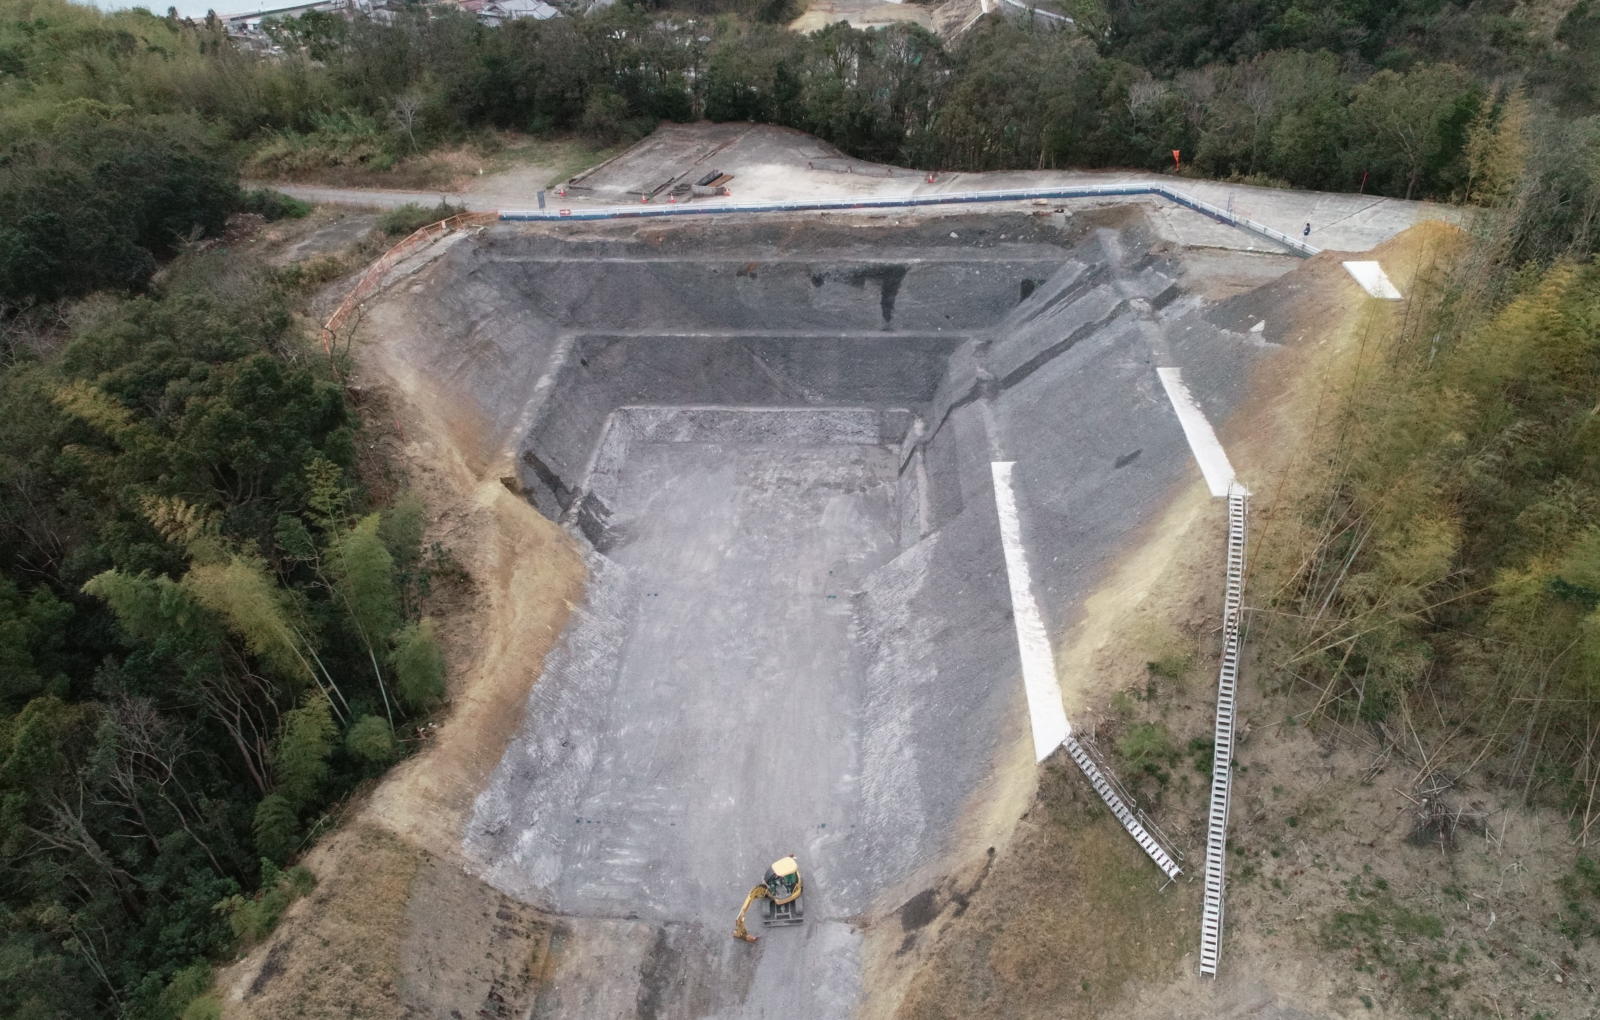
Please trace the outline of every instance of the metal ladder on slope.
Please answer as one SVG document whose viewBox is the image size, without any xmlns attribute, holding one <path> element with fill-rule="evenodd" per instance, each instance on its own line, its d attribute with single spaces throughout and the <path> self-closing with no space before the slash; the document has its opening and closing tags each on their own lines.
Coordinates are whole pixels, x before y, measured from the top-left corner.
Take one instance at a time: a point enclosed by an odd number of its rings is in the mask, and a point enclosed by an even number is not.
<svg viewBox="0 0 1600 1020">
<path fill-rule="evenodd" d="M 1224 643 L 1220 671 L 1214 737 L 1214 758 L 1207 833 L 1200 971 L 1204 975 L 1216 975 L 1223 929 L 1227 814 L 1229 803 L 1241 630 L 1241 616 L 1248 502 L 1248 491 L 1235 483 L 1228 492 L 1228 543 L 1224 624 Z"/>
<path fill-rule="evenodd" d="M 1169 879 L 1175 879 L 1182 871 L 1169 850 L 1141 823 L 1127 803 L 1081 743 L 1070 733 L 1063 742 L 1070 756 L 1089 780 L 1092 786 L 1125 829 Z"/>
</svg>

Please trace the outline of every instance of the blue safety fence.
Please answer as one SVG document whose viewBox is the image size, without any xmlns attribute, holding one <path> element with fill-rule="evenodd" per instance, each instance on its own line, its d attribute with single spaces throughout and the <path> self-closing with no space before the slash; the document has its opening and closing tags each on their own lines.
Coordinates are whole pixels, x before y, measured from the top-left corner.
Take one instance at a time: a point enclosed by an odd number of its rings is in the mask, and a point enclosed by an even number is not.
<svg viewBox="0 0 1600 1020">
<path fill-rule="evenodd" d="M 1220 222 L 1265 237 L 1296 254 L 1309 257 L 1322 250 L 1292 236 L 1160 184 L 1130 183 L 1041 189 L 1020 189 L 977 192 L 960 192 L 875 199 L 823 199 L 793 202 L 647 205 L 617 207 L 500 211 L 499 218 L 505 221 L 603 220 L 748 213 L 797 212 L 903 208 L 907 207 L 1126 196 L 1157 195 Z"/>
</svg>

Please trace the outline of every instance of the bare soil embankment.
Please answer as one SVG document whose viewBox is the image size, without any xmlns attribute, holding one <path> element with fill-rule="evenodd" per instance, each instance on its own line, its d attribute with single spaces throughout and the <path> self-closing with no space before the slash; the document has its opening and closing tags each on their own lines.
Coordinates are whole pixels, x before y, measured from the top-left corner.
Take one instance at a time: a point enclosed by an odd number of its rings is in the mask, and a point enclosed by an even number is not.
<svg viewBox="0 0 1600 1020">
<path fill-rule="evenodd" d="M 420 737 L 424 747 L 392 771 L 303 862 L 318 878 L 318 889 L 292 906 L 269 939 L 220 975 L 228 1017 L 348 1016 L 353 1017 L 520 1016 L 533 987 L 550 928 L 533 910 L 489 888 L 462 869 L 458 852 L 461 821 L 521 717 L 527 694 L 583 585 L 583 567 L 566 535 L 501 484 L 498 465 L 459 452 L 454 440 L 472 427 L 413 387 L 414 378 L 393 374 L 381 356 L 363 356 L 359 383 L 370 458 L 401 469 L 395 482 L 420 494 L 434 523 L 427 536 L 461 567 L 454 595 L 433 605 L 449 661 L 449 707 Z"/>
</svg>

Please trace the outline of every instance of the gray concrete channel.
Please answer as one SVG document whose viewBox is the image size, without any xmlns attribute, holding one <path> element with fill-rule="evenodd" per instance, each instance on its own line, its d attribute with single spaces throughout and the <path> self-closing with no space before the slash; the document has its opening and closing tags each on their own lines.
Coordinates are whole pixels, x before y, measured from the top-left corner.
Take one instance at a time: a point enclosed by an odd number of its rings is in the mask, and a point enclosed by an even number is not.
<svg viewBox="0 0 1600 1020">
<path fill-rule="evenodd" d="M 583 229 L 496 227 L 454 246 L 393 295 L 414 325 L 402 353 L 461 413 L 486 454 L 512 448 L 528 499 L 584 543 L 591 573 L 586 597 L 534 687 L 521 730 L 478 800 L 464 838 L 470 860 L 498 888 L 549 910 L 558 920 L 553 969 L 532 1011 L 550 1017 L 848 1017 L 862 998 L 861 925 L 938 874 L 963 816 L 998 760 L 1029 736 L 989 466 L 1012 459 L 1022 531 L 1046 625 L 1057 638 L 1133 535 L 1197 471 L 1154 368 L 1177 364 L 1213 421 L 1225 421 L 1253 361 L 1276 345 L 1272 328 L 1251 334 L 1259 293 L 1212 304 L 1184 287 L 1185 266 L 1158 248 L 1139 210 L 1117 209 L 1077 217 L 969 214 L 877 225 L 824 219 Z M 769 861 L 792 850 L 805 868 L 807 923 L 749 946 L 728 938 L 734 910 Z"/>
</svg>

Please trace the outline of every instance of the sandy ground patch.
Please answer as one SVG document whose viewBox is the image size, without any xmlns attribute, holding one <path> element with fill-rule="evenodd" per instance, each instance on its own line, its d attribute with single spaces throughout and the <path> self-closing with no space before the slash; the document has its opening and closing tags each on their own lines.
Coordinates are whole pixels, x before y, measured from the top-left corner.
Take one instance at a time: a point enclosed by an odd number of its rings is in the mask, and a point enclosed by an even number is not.
<svg viewBox="0 0 1600 1020">
<path fill-rule="evenodd" d="M 302 220 L 283 220 L 266 226 L 260 239 L 267 247 L 269 264 L 286 266 L 320 257 L 335 257 L 361 244 L 376 227 L 379 216 L 375 213 L 331 207 L 318 207 Z"/>
<path fill-rule="evenodd" d="M 404 159 L 390 170 L 378 171 L 352 167 L 310 169 L 268 182 L 247 182 L 247 186 L 277 187 L 317 202 L 351 201 L 350 197 L 332 198 L 334 192 L 371 195 L 370 205 L 385 208 L 408 202 L 430 206 L 441 201 L 469 205 L 472 209 L 534 207 L 540 190 L 552 189 L 580 171 L 604 162 L 617 153 L 620 147 L 601 145 L 576 137 L 539 138 L 504 131 L 487 137 L 484 141 L 449 147 Z M 400 201 L 390 201 L 390 195 L 400 195 Z"/>
<path fill-rule="evenodd" d="M 491 892 L 446 859 L 426 851 L 378 826 L 358 821 L 324 840 L 305 862 L 319 877 L 318 887 L 288 910 L 274 937 L 237 968 L 225 1003 L 228 1016 L 271 1018 L 318 1016 L 373 1017 L 436 1017 L 468 1015 L 483 1018 L 514 1018 L 529 996 L 550 930 L 532 908 Z"/>
<path fill-rule="evenodd" d="M 790 30 L 798 32 L 815 32 L 829 25 L 843 21 L 858 29 L 876 28 L 899 22 L 909 22 L 931 30 L 934 26 L 934 18 L 929 8 L 911 3 L 888 3 L 877 0 L 814 0 L 803 14 L 789 25 Z"/>
<path fill-rule="evenodd" d="M 449 651 L 452 683 L 451 711 L 431 734 L 429 748 L 398 766 L 369 800 L 370 818 L 426 847 L 454 849 L 466 812 L 520 722 L 529 689 L 538 676 L 545 652 L 553 645 L 582 586 L 582 565 L 567 537 L 493 477 L 474 483 L 465 499 L 441 510 L 440 542 L 466 556 L 464 566 L 474 581 L 474 603 L 442 620 L 441 635 Z M 427 444 L 415 444 L 406 454 L 413 463 L 426 463 Z"/>
<path fill-rule="evenodd" d="M 905 998 L 895 1010 L 868 1010 L 867 1015 L 903 1018 L 1112 1016 L 1125 997 L 1126 986 L 1142 983 L 1151 971 L 1164 972 L 1187 947 L 1182 919 L 1198 910 L 1198 887 L 1186 884 L 1160 891 L 1160 876 L 1099 801 L 1070 760 L 1059 754 L 1042 769 L 1039 792 L 1007 846 L 974 858 L 963 872 L 907 900 L 896 914 L 880 922 L 885 953 L 880 968 L 913 972 Z"/>
</svg>

